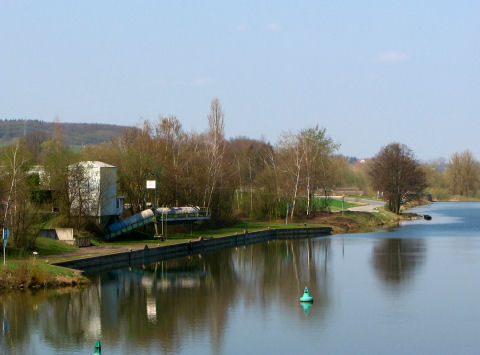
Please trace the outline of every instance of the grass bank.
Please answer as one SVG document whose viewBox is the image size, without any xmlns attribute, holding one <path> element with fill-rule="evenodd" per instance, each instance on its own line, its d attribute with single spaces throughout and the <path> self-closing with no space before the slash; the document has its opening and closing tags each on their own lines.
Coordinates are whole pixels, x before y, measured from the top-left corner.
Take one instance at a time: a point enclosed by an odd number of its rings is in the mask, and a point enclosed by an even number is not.
<svg viewBox="0 0 480 355">
<path fill-rule="evenodd" d="M 0 289 L 28 289 L 45 288 L 62 287 L 84 285 L 89 281 L 78 272 L 73 270 L 48 264 L 42 260 L 30 259 L 32 260 L 10 260 L 5 265 L 1 264 L 0 269 Z"/>
<path fill-rule="evenodd" d="M 75 252 L 79 248 L 58 241 L 42 237 L 38 237 L 35 242 L 35 247 L 31 250 L 24 250 L 8 245 L 6 251 L 6 264 L 0 263 L 0 289 L 25 289 L 48 288 L 78 286 L 88 283 L 88 279 L 82 276 L 79 272 L 61 267 L 50 265 L 49 258 L 56 255 L 60 255 L 69 252 Z M 33 256 L 33 252 L 37 253 L 36 257 Z"/>
<path fill-rule="evenodd" d="M 380 208 L 377 212 L 360 212 L 346 211 L 343 215 L 340 213 L 333 213 L 328 215 L 320 216 L 316 219 L 320 223 L 330 225 L 333 230 L 333 234 L 355 233 L 372 231 L 380 227 L 397 225 L 402 220 L 410 218 L 406 216 L 398 215 Z"/>
<path fill-rule="evenodd" d="M 8 259 L 13 259 L 17 260 L 22 259 L 28 259 L 33 256 L 33 252 L 37 252 L 39 256 L 43 256 L 54 255 L 77 250 L 78 247 L 64 243 L 54 240 L 42 237 L 38 237 L 35 241 L 35 248 L 27 250 L 19 248 L 14 247 L 10 242 L 7 246 L 6 253 Z"/>
</svg>

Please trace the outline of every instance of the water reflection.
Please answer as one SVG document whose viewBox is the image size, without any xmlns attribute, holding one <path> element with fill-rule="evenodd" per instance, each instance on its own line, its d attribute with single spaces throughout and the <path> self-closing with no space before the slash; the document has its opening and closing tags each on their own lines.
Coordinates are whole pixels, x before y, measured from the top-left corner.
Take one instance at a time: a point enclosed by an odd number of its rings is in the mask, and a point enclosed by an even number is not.
<svg viewBox="0 0 480 355">
<path fill-rule="evenodd" d="M 425 262 L 425 243 L 424 239 L 417 239 L 405 238 L 401 239 L 387 238 L 377 240 L 373 250 L 373 265 L 377 275 L 383 281 L 385 285 L 395 287 L 412 278 L 417 268 Z"/>
<path fill-rule="evenodd" d="M 419 221 L 388 232 L 294 241 L 278 241 L 154 263 L 97 275 L 88 289 L 70 292 L 0 293 L 0 322 L 7 325 L 0 338 L 0 353 L 39 354 L 87 354 L 92 352 L 96 339 L 101 339 L 105 353 L 133 354 L 186 353 L 267 354 L 324 353 L 475 353 L 480 343 L 475 325 L 480 318 L 480 310 L 477 306 L 480 291 L 475 282 L 480 264 L 480 204 L 435 204 L 425 211 L 434 217 L 429 223 Z M 307 315 L 299 301 L 305 285 L 315 299 Z M 436 223 L 441 215 L 462 218 L 462 223 Z"/>
<path fill-rule="evenodd" d="M 327 276 L 330 244 L 330 239 L 321 238 L 296 241 L 276 241 L 166 261 L 162 261 L 136 268 L 112 271 L 95 276 L 91 285 L 86 290 L 62 293 L 52 292 L 25 293 L 0 295 L 0 309 L 6 308 L 11 330 L 7 337 L 2 337 L 2 348 L 28 351 L 34 328 L 52 350 L 71 349 L 76 352 L 93 343 L 99 338 L 111 344 L 125 344 L 148 353 L 176 353 L 193 338 L 207 340 L 212 353 L 221 353 L 229 316 L 234 308 L 241 304 L 246 308 L 265 314 L 274 309 L 289 313 L 293 317 L 305 319 L 304 309 L 299 306 L 298 300 L 306 284 L 315 297 L 315 303 L 309 311 L 319 313 L 328 306 L 329 301 Z"/>
</svg>

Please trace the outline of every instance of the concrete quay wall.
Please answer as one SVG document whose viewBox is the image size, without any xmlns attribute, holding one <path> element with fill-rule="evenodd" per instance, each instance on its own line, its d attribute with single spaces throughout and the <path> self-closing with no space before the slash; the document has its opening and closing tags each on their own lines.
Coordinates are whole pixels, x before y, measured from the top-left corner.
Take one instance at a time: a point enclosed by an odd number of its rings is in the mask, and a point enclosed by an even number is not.
<svg viewBox="0 0 480 355">
<path fill-rule="evenodd" d="M 82 270 L 88 273 L 94 273 L 132 266 L 152 263 L 158 261 L 187 256 L 193 254 L 202 253 L 240 246 L 264 242 L 277 239 L 292 239 L 313 237 L 330 235 L 332 230 L 330 227 L 319 227 L 317 228 L 275 229 L 266 230 L 255 232 L 249 232 L 217 238 L 194 240 L 182 243 L 151 248 L 146 247 L 140 250 L 105 255 L 56 263 L 55 265 Z"/>
</svg>

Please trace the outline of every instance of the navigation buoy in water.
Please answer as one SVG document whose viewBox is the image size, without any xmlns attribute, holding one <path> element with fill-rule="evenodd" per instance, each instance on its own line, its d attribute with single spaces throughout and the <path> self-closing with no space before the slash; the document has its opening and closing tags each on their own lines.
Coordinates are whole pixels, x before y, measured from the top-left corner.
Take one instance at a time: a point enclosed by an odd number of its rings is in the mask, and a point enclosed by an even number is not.
<svg viewBox="0 0 480 355">
<path fill-rule="evenodd" d="M 95 347 L 95 351 L 93 355 L 101 355 L 101 347 L 100 340 L 97 340 Z"/>
<path fill-rule="evenodd" d="M 309 293 L 307 286 L 305 286 L 304 293 L 302 297 L 300 298 L 300 302 L 307 302 L 312 303 L 313 301 L 313 297 L 310 296 Z"/>
</svg>

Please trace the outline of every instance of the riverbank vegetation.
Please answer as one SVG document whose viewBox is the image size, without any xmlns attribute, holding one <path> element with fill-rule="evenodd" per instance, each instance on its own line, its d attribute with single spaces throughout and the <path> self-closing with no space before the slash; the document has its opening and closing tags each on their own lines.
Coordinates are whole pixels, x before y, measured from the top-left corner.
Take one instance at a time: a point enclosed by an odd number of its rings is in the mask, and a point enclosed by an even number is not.
<svg viewBox="0 0 480 355">
<path fill-rule="evenodd" d="M 0 289 L 28 289 L 47 288 L 73 286 L 83 285 L 88 283 L 88 279 L 82 276 L 76 271 L 48 264 L 43 261 L 32 260 L 19 260 L 9 261 L 4 265 L 0 264 Z"/>
<path fill-rule="evenodd" d="M 435 200 L 444 201 L 478 201 L 480 197 L 478 193 L 480 186 L 480 163 L 469 150 L 460 153 L 458 152 L 452 154 L 448 161 L 441 159 L 424 164 L 423 168 L 426 174 L 429 190 Z"/>
<path fill-rule="evenodd" d="M 74 151 L 70 150 L 57 119 L 51 135 L 35 131 L 9 145 L 2 147 L 0 154 L 0 227 L 8 227 L 12 234 L 7 248 L 29 252 L 42 248 L 38 234 L 40 228 L 71 227 L 78 234 L 88 235 L 100 241 L 106 230 L 81 207 L 88 205 L 89 193 L 79 188 L 88 178 L 79 161 L 98 160 L 117 167 L 117 192 L 124 197 L 124 218 L 143 210 L 155 203 L 159 206 L 194 206 L 207 207 L 211 212 L 212 220 L 202 227 L 193 226 L 194 232 L 233 226 L 243 221 L 255 221 L 273 223 L 285 220 L 289 223 L 314 224 L 322 214 L 335 216 L 329 223 L 339 221 L 334 213 L 342 210 L 340 195 L 355 195 L 387 198 L 389 189 L 378 184 L 379 177 L 371 173 L 376 160 L 347 157 L 338 154 L 339 144 L 327 132 L 326 128 L 315 125 L 282 134 L 276 142 L 240 137 L 227 139 L 224 132 L 225 122 L 224 111 L 218 99 L 213 99 L 206 120 L 208 127 L 205 132 L 186 132 L 176 116 L 163 116 L 155 120 L 143 120 L 140 128 L 127 128 L 118 136 L 105 143 L 88 145 Z M 421 191 L 425 184 L 408 185 L 401 197 L 402 203 L 432 189 L 440 197 L 442 190 L 470 198 L 475 195 L 478 184 L 478 164 L 471 155 L 463 154 L 452 157 L 445 174 L 428 165 L 422 166 L 428 187 Z M 158 189 L 154 202 L 154 194 L 146 189 L 145 181 L 148 171 L 156 174 Z M 399 212 L 397 203 L 387 206 L 395 212 Z M 343 209 L 351 207 L 351 201 L 344 201 Z M 358 223 L 371 223 L 360 219 Z"/>
</svg>

